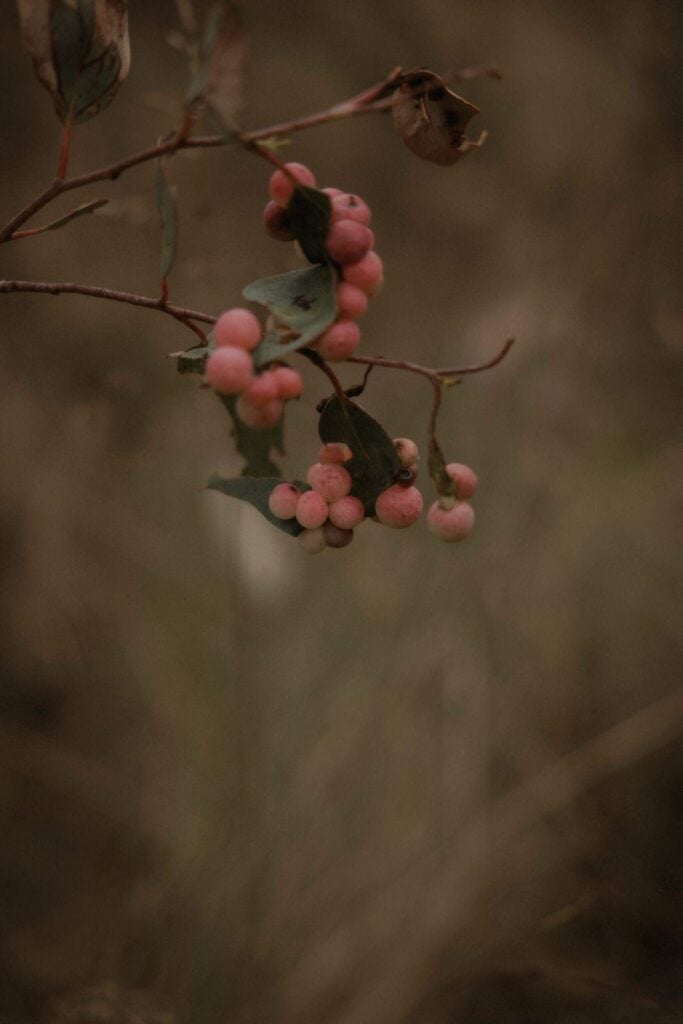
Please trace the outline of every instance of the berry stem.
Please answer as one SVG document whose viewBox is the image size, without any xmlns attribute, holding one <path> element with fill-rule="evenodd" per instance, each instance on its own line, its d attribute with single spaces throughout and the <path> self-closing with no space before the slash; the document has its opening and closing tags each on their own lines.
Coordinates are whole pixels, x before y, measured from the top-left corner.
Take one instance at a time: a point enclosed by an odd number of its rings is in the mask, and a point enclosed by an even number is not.
<svg viewBox="0 0 683 1024">
<path fill-rule="evenodd" d="M 339 380 L 329 365 L 314 349 L 304 348 L 298 351 L 306 358 L 325 373 L 332 383 L 337 396 L 343 403 L 347 397 Z"/>
<path fill-rule="evenodd" d="M 351 356 L 345 361 L 364 365 L 397 369 L 412 372 L 426 377 L 432 380 L 436 379 L 441 383 L 454 383 L 457 378 L 466 375 L 485 371 L 494 367 L 501 363 L 514 344 L 514 338 L 508 338 L 497 354 L 490 360 L 484 363 L 475 364 L 463 367 L 439 368 L 431 368 L 407 361 L 387 359 L 379 356 Z"/>
</svg>

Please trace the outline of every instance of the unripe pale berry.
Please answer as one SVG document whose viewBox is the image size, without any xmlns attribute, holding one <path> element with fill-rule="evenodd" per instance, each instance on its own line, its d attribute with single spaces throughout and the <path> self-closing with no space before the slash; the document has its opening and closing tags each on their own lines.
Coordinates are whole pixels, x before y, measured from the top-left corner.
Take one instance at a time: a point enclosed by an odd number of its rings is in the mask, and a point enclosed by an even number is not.
<svg viewBox="0 0 683 1024">
<path fill-rule="evenodd" d="M 353 530 L 340 528 L 327 521 L 322 528 L 326 543 L 328 547 L 337 549 L 346 547 L 353 539 Z"/>
<path fill-rule="evenodd" d="M 292 230 L 288 215 L 285 209 L 277 203 L 271 200 L 265 205 L 263 216 L 263 221 L 266 232 L 272 237 L 281 241 L 293 241 L 296 236 Z"/>
<path fill-rule="evenodd" d="M 243 394 L 244 401 L 258 408 L 262 408 L 268 405 L 272 401 L 280 397 L 278 382 L 274 371 L 265 371 L 252 379 Z"/>
<path fill-rule="evenodd" d="M 300 496 L 300 492 L 297 487 L 289 483 L 280 483 L 274 487 L 273 491 L 270 493 L 268 503 L 271 513 L 278 518 L 284 520 L 288 520 L 294 518 L 296 511 L 296 506 Z"/>
<path fill-rule="evenodd" d="M 243 392 L 250 382 L 253 374 L 253 360 L 249 353 L 240 348 L 228 347 L 216 349 L 210 353 L 206 361 L 204 375 L 207 384 L 216 391 L 222 394 L 234 395 Z"/>
<path fill-rule="evenodd" d="M 383 283 L 383 263 L 376 251 L 369 251 L 359 262 L 344 267 L 343 276 L 345 281 L 356 286 L 370 296 L 376 293 Z"/>
<path fill-rule="evenodd" d="M 367 310 L 368 302 L 368 297 L 361 289 L 343 280 L 338 286 L 336 292 L 336 302 L 340 315 L 347 318 L 355 318 L 363 314 Z"/>
<path fill-rule="evenodd" d="M 444 541 L 455 542 L 463 540 L 471 533 L 474 526 L 475 518 L 474 510 L 467 502 L 459 501 L 451 508 L 446 509 L 441 507 L 438 501 L 435 501 L 428 510 L 427 518 L 428 526 L 431 532 Z"/>
<path fill-rule="evenodd" d="M 456 495 L 458 499 L 470 499 L 474 494 L 478 485 L 478 478 L 475 472 L 467 465 L 456 463 L 450 463 L 445 466 L 446 472 L 455 485 L 456 491 Z"/>
<path fill-rule="evenodd" d="M 353 220 L 345 219 L 333 222 L 326 240 L 326 249 L 332 260 L 342 265 L 354 264 L 360 261 L 373 248 L 374 236 L 368 227 Z"/>
<path fill-rule="evenodd" d="M 298 522 L 307 529 L 314 529 L 322 525 L 328 517 L 328 506 L 327 502 L 323 496 L 314 490 L 303 492 L 299 498 L 297 503 L 295 515 Z"/>
<path fill-rule="evenodd" d="M 379 495 L 376 501 L 375 512 L 377 517 L 382 524 L 397 529 L 408 527 L 417 521 L 422 511 L 423 505 L 423 498 L 421 492 L 414 486 L 404 488 L 397 485 L 393 485 Z"/>
<path fill-rule="evenodd" d="M 261 338 L 262 329 L 259 320 L 250 310 L 242 308 L 233 308 L 221 314 L 214 325 L 214 335 L 216 347 L 230 346 L 252 351 L 258 344 Z"/>
<path fill-rule="evenodd" d="M 322 525 L 316 528 L 310 529 L 306 529 L 298 535 L 297 540 L 302 549 L 308 553 L 315 554 L 322 552 L 327 545 Z"/>
<path fill-rule="evenodd" d="M 345 463 L 351 460 L 353 456 L 350 448 L 347 444 L 338 442 L 324 444 L 321 448 L 319 454 L 319 462 L 324 463 Z"/>
<path fill-rule="evenodd" d="M 352 484 L 352 480 L 348 471 L 341 465 L 330 463 L 316 463 L 309 468 L 306 479 L 310 486 L 328 502 L 333 502 L 349 494 Z"/>
<path fill-rule="evenodd" d="M 407 438 L 395 438 L 393 442 L 402 468 L 412 468 L 417 462 L 419 458 L 419 451 L 415 442 Z"/>
<path fill-rule="evenodd" d="M 276 368 L 273 372 L 278 385 L 278 395 L 282 400 L 287 401 L 298 397 L 302 394 L 303 388 L 303 381 L 300 374 L 295 370 L 289 367 L 282 366 Z"/>
<path fill-rule="evenodd" d="M 371 213 L 369 206 L 358 196 L 347 192 L 332 198 L 332 215 L 333 221 L 345 219 L 356 221 L 366 226 L 370 225 Z"/>
<path fill-rule="evenodd" d="M 264 406 L 257 407 L 246 401 L 243 395 L 239 396 L 235 406 L 236 413 L 240 420 L 248 427 L 255 430 L 264 430 L 272 428 L 280 421 L 284 408 L 284 403 L 278 399 L 274 399 Z"/>
<path fill-rule="evenodd" d="M 360 330 L 354 321 L 346 319 L 339 319 L 315 342 L 315 347 L 321 356 L 330 362 L 343 361 L 353 354 L 360 341 Z"/>
<path fill-rule="evenodd" d="M 365 517 L 364 507 L 360 499 L 352 495 L 347 495 L 331 503 L 329 507 L 329 521 L 336 526 L 342 529 L 351 530 L 355 528 Z"/>
<path fill-rule="evenodd" d="M 287 207 L 293 194 L 295 185 L 289 176 L 279 169 L 271 175 L 269 182 L 269 193 L 272 200 L 282 207 Z M 284 166 L 296 180 L 300 184 L 307 187 L 315 187 L 316 180 L 311 170 L 303 164 L 295 162 L 288 162 Z"/>
</svg>

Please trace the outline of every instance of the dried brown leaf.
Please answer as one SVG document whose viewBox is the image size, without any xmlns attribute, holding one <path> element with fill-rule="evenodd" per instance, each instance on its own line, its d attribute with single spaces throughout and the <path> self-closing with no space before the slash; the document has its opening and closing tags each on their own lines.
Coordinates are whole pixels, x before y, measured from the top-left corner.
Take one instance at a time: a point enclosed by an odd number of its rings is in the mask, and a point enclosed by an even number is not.
<svg viewBox="0 0 683 1024">
<path fill-rule="evenodd" d="M 398 131 L 408 148 L 421 158 L 440 165 L 450 165 L 484 141 L 485 133 L 475 142 L 466 138 L 465 130 L 470 120 L 479 112 L 478 108 L 447 88 L 442 78 L 427 69 L 416 69 L 403 74 L 399 85 L 393 94 L 392 107 L 394 122 Z"/>
</svg>

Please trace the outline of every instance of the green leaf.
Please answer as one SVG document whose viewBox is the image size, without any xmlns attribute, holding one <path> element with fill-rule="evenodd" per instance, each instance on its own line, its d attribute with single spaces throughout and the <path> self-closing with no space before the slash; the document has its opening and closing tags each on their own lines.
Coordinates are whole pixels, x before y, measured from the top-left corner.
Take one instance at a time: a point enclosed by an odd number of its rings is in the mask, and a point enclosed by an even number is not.
<svg viewBox="0 0 683 1024">
<path fill-rule="evenodd" d="M 393 484 L 400 465 L 393 441 L 379 423 L 370 416 L 359 406 L 347 398 L 342 402 L 336 395 L 324 402 L 319 421 L 319 434 L 323 443 L 347 443 L 353 454 L 353 459 L 345 465 L 354 480 L 351 493 L 362 501 L 368 516 L 373 514 L 377 496 Z"/>
<path fill-rule="evenodd" d="M 233 425 L 233 435 L 237 449 L 246 461 L 241 476 L 246 477 L 281 477 L 281 471 L 271 458 L 271 449 L 284 456 L 284 442 L 283 419 L 281 418 L 277 425 L 266 430 L 254 430 L 246 426 L 236 414 L 235 407 L 237 399 L 233 396 L 217 395 L 230 415 Z"/>
<path fill-rule="evenodd" d="M 178 242 L 178 229 L 177 206 L 175 192 L 168 183 L 165 171 L 164 160 L 160 159 L 157 166 L 155 188 L 156 202 L 160 217 L 162 232 L 161 277 L 166 278 L 170 272 L 176 259 Z"/>
<path fill-rule="evenodd" d="M 174 352 L 169 354 L 168 358 L 175 358 L 177 361 L 177 369 L 180 374 L 193 373 L 203 374 L 206 358 L 212 347 L 207 344 L 200 344 L 184 351 Z"/>
<path fill-rule="evenodd" d="M 246 47 L 246 35 L 243 29 L 240 15 L 236 5 L 225 0 L 213 5 L 207 17 L 201 49 L 200 65 L 189 87 L 185 103 L 187 109 L 201 101 L 216 114 L 223 129 L 236 130 L 238 115 L 242 107 L 243 98 L 242 93 L 243 69 Z"/>
<path fill-rule="evenodd" d="M 27 229 L 27 234 L 34 235 L 47 231 L 58 229 L 69 222 L 82 216 L 91 213 L 108 204 L 109 199 L 96 199 L 85 203 L 78 207 L 71 210 L 49 223 L 35 228 Z M 16 237 L 22 233 L 17 233 Z"/>
<path fill-rule="evenodd" d="M 268 506 L 268 499 L 274 487 L 283 482 L 278 478 L 224 478 L 217 474 L 213 474 L 207 484 L 208 488 L 249 503 L 257 509 L 270 523 L 291 536 L 298 536 L 304 529 L 296 519 L 286 520 L 279 519 L 273 515 Z M 302 491 L 311 489 L 307 485 L 296 482 L 295 485 Z"/>
<path fill-rule="evenodd" d="M 332 207 L 330 199 L 325 193 L 309 187 L 297 186 L 287 208 L 288 219 L 298 242 L 306 257 L 311 263 L 323 263 L 328 261 L 325 244 L 331 220 Z"/>
<path fill-rule="evenodd" d="M 320 265 L 315 267 L 257 280 L 246 287 L 243 292 L 244 297 L 267 307 L 276 321 L 276 331 L 268 334 L 254 352 L 255 365 L 262 366 L 292 351 L 305 347 L 317 338 L 331 325 L 337 314 L 335 295 L 336 275 L 331 265 Z M 277 332 L 281 327 L 284 332 L 296 334 L 295 340 L 287 340 L 283 343 Z"/>
<path fill-rule="evenodd" d="M 123 0 L 17 0 L 22 40 L 25 49 L 32 59 L 37 76 L 50 93 L 57 113 L 63 122 L 80 123 L 94 116 L 109 105 L 128 73 L 130 61 L 127 15 L 127 3 Z"/>
</svg>

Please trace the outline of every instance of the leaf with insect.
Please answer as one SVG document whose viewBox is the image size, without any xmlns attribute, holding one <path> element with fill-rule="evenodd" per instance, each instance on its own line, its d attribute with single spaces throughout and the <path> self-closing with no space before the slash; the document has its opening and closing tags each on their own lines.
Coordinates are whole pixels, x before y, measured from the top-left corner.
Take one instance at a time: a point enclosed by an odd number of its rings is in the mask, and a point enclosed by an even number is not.
<svg viewBox="0 0 683 1024">
<path fill-rule="evenodd" d="M 479 112 L 478 108 L 447 88 L 442 79 L 434 73 L 423 68 L 402 73 L 399 86 L 393 94 L 392 109 L 395 126 L 404 142 L 412 152 L 423 159 L 441 165 L 451 165 L 463 156 L 483 143 L 487 133 L 482 133 L 477 143 L 465 137 L 465 130 L 470 120 Z"/>
<path fill-rule="evenodd" d="M 336 276 L 331 264 L 317 266 L 257 280 L 246 287 L 243 292 L 244 297 L 265 306 L 271 313 L 275 328 L 268 333 L 253 354 L 256 366 L 262 366 L 291 352 L 309 345 L 331 325 L 337 314 L 335 295 Z"/>
</svg>

